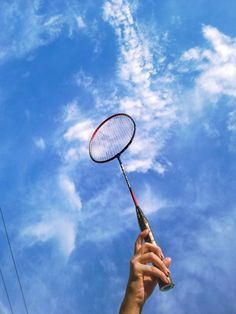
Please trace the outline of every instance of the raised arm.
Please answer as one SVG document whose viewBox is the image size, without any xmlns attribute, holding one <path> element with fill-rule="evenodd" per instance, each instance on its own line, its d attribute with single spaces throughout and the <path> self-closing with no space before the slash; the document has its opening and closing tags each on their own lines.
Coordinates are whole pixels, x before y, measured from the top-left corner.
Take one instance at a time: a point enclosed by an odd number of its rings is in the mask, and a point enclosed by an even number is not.
<svg viewBox="0 0 236 314">
<path fill-rule="evenodd" d="M 168 274 L 169 276 L 170 272 L 168 268 L 172 260 L 169 257 L 165 258 L 164 257 L 160 247 L 149 243 L 143 243 L 145 237 L 148 233 L 148 229 L 145 229 L 138 237 L 135 243 L 134 255 L 130 262 L 130 273 L 124 298 L 120 308 L 120 314 L 141 314 L 143 306 L 148 297 L 151 295 L 157 284 L 159 280 L 169 283 Z"/>
</svg>

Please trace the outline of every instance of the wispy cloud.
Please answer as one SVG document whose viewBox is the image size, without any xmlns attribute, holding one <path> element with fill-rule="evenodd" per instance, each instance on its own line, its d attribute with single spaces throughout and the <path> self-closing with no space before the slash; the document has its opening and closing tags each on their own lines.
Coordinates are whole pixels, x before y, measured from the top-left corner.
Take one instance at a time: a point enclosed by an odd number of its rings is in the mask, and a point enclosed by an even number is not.
<svg viewBox="0 0 236 314">
<path fill-rule="evenodd" d="M 59 179 L 59 183 L 63 191 L 69 199 L 70 203 L 75 209 L 80 210 L 82 206 L 81 200 L 78 194 L 77 193 L 75 185 L 73 181 L 66 175 L 61 175 Z"/>
<path fill-rule="evenodd" d="M 157 85 L 157 80 L 161 80 L 161 73 L 157 72 L 152 55 L 151 46 L 148 40 L 138 30 L 133 19 L 132 10 L 127 1 L 106 1 L 104 5 L 104 19 L 110 23 L 114 29 L 119 43 L 119 52 L 118 67 L 119 83 L 123 85 L 126 89 L 125 96 L 118 99 L 119 110 L 124 111 L 132 115 L 138 123 L 138 132 L 131 150 L 128 166 L 128 171 L 140 171 L 145 172 L 151 169 L 161 173 L 165 172 L 165 166 L 161 166 L 157 159 L 165 143 L 165 140 L 169 129 L 176 120 L 176 108 L 173 101 L 173 96 L 169 84 L 172 80 L 170 74 L 168 81 L 165 77 L 165 82 L 160 89 Z"/>
<path fill-rule="evenodd" d="M 43 150 L 46 148 L 46 144 L 44 139 L 41 137 L 37 138 L 34 140 L 35 145 L 38 149 Z"/>
<path fill-rule="evenodd" d="M 60 16 L 52 16 L 49 18 L 42 17 L 38 12 L 40 5 L 38 1 L 27 2 L 25 3 L 16 1 L 10 3 L 2 2 L 0 6 L 0 21 L 1 29 L 4 30 L 1 34 L 0 39 L 2 50 L 1 48 L 0 61 L 2 62 L 12 57 L 20 57 L 54 39 L 60 29 Z"/>
<path fill-rule="evenodd" d="M 199 47 L 192 48 L 182 54 L 181 60 L 185 66 L 185 72 L 196 71 L 198 72 L 195 82 L 194 90 L 195 96 L 198 100 L 200 106 L 207 98 L 216 103 L 222 95 L 236 97 L 236 39 L 228 36 L 219 31 L 218 29 L 209 25 L 204 25 L 202 31 L 204 37 L 208 43 L 208 47 L 203 48 Z"/>
<path fill-rule="evenodd" d="M 159 210 L 168 206 L 168 204 L 167 200 L 162 199 L 161 196 L 158 196 L 156 191 L 149 184 L 145 184 L 145 185 L 141 194 L 140 195 L 140 204 L 144 204 L 145 206 L 145 213 L 149 215 Z"/>
<path fill-rule="evenodd" d="M 42 1 L 35 0 L 31 1 L 21 1 L 1 2 L 0 7 L 0 27 L 2 31 L 0 37 L 1 50 L 0 55 L 0 63 L 2 63 L 9 59 L 22 57 L 32 52 L 36 51 L 36 49 L 49 43 L 56 39 L 62 32 L 63 28 L 67 27 L 68 31 L 68 36 L 70 36 L 75 32 L 85 28 L 86 24 L 83 18 L 79 14 L 79 10 L 78 6 L 65 3 L 60 5 L 63 12 L 63 14 L 58 14 L 58 7 L 50 6 L 50 10 L 43 10 L 45 5 Z"/>
<path fill-rule="evenodd" d="M 76 18 L 77 24 L 79 29 L 83 29 L 86 28 L 86 24 L 82 16 L 77 16 Z"/>
<path fill-rule="evenodd" d="M 25 228 L 21 234 L 23 238 L 27 239 L 27 246 L 31 246 L 37 243 L 41 243 L 46 242 L 52 240 L 56 240 L 59 247 L 65 256 L 68 257 L 75 248 L 76 228 L 76 224 L 69 217 L 58 212 L 48 213 L 46 216 L 42 217 L 40 222 L 29 226 Z"/>
<path fill-rule="evenodd" d="M 62 121 L 63 127 L 63 136 L 60 142 L 58 149 L 64 151 L 63 156 L 69 163 L 83 159 L 88 157 L 88 145 L 89 139 L 94 129 L 95 125 L 95 121 L 91 118 L 86 118 L 86 116 L 81 114 L 78 105 L 75 101 L 65 107 L 64 116 L 64 121 Z"/>
<path fill-rule="evenodd" d="M 61 168 L 59 168 L 57 176 L 50 178 L 46 178 L 41 181 L 38 186 L 34 187 L 30 196 L 29 200 L 34 209 L 34 214 L 28 221 L 27 225 L 25 225 L 21 233 L 21 238 L 23 239 L 24 245 L 31 246 L 37 243 L 51 241 L 49 240 L 56 241 L 60 250 L 65 257 L 68 258 L 75 247 L 78 223 L 81 218 L 80 213 L 82 206 L 81 200 L 72 178 Z"/>
</svg>

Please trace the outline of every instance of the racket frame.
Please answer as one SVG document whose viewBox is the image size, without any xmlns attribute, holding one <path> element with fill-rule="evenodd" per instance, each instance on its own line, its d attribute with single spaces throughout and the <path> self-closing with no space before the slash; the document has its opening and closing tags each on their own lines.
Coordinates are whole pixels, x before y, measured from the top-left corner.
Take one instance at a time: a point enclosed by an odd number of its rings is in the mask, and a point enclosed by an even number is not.
<svg viewBox="0 0 236 314">
<path fill-rule="evenodd" d="M 99 125 L 95 130 L 92 135 L 89 144 L 89 154 L 91 158 L 94 162 L 101 163 L 109 162 L 110 161 L 116 158 L 122 154 L 128 147 L 132 142 L 134 138 L 136 131 L 136 126 L 135 122 L 132 117 L 127 114 L 123 113 L 116 113 L 118 114 L 114 114 L 106 119 L 102 122 Z M 118 153 L 112 157 L 108 159 L 104 160 L 97 160 L 93 157 L 91 152 L 92 142 L 97 133 L 102 126 L 108 121 L 117 116 L 125 116 L 131 120 L 134 128 L 132 136 L 130 140 L 122 150 Z"/>
</svg>

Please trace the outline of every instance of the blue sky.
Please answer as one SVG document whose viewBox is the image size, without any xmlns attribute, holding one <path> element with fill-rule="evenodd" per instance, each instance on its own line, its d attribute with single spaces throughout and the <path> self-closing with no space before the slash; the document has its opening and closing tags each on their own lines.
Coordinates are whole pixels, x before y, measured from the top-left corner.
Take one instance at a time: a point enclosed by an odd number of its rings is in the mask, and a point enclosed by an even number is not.
<svg viewBox="0 0 236 314">
<path fill-rule="evenodd" d="M 30 313 L 71 314 L 104 313 L 117 313 L 125 289 L 134 242 L 139 232 L 133 205 L 116 161 L 101 165 L 93 163 L 88 156 L 88 142 L 95 126 L 112 113 L 126 112 L 136 120 L 137 128 L 135 140 L 122 158 L 142 208 L 149 218 L 156 237 L 166 255 L 173 258 L 171 269 L 176 288 L 166 294 L 155 291 L 142 313 L 168 313 L 185 314 L 212 313 L 219 314 L 236 312 L 235 231 L 236 208 L 235 203 L 236 111 L 235 107 L 236 87 L 236 60 L 235 1 L 139 0 L 93 0 L 85 1 L 1 0 L 0 5 L 0 182 L 1 202 Z M 15 313 L 24 313 L 23 305 L 2 227 L 0 227 L 1 245 L 0 263 Z M 0 313 L 10 313 L 1 281 L 0 296 Z"/>
</svg>

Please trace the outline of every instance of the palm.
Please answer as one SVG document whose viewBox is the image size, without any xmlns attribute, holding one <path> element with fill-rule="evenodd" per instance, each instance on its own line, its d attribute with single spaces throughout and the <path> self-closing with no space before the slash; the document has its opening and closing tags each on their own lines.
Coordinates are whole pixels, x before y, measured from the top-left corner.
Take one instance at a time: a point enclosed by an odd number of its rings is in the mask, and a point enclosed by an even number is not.
<svg viewBox="0 0 236 314">
<path fill-rule="evenodd" d="M 158 282 L 158 279 L 155 278 L 150 276 L 144 276 L 143 279 L 144 298 L 145 301 L 152 293 L 156 286 Z"/>
</svg>

